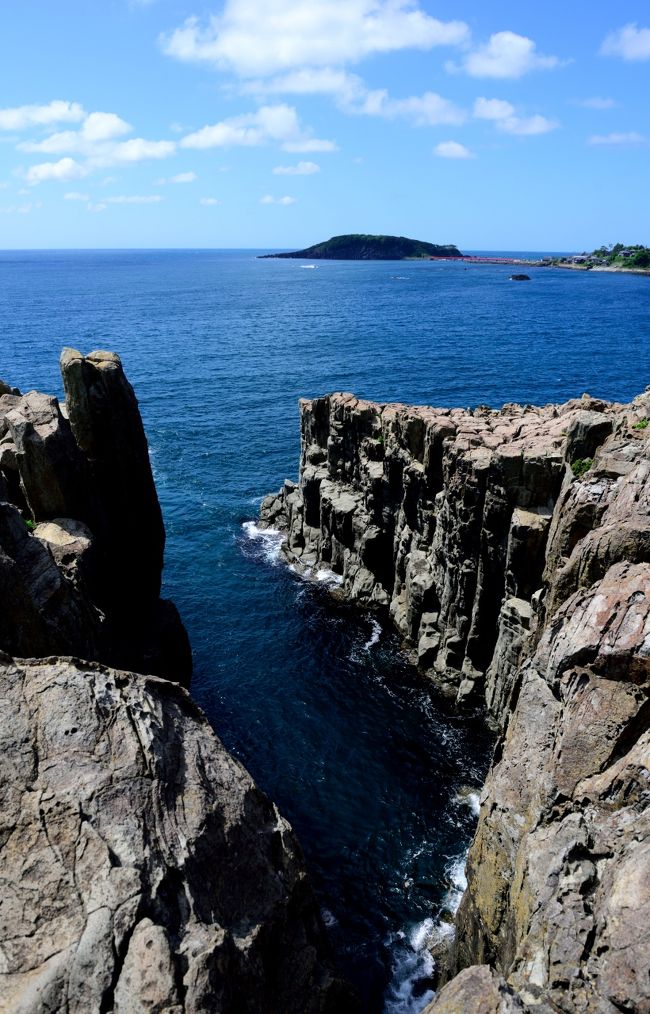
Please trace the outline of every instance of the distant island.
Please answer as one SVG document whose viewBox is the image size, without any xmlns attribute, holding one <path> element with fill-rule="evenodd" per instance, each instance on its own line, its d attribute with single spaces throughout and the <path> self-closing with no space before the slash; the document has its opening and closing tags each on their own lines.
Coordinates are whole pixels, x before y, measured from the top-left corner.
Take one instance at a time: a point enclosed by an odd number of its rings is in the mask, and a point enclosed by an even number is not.
<svg viewBox="0 0 650 1014">
<path fill-rule="evenodd" d="M 402 237 L 383 235 L 349 234 L 335 237 L 300 251 L 261 255 L 261 259 L 272 258 L 352 260 L 394 260 L 440 258 L 462 258 L 462 254 L 455 245 L 440 245 Z"/>
<path fill-rule="evenodd" d="M 552 265 L 560 267 L 587 270 L 614 271 L 621 271 L 650 274 L 650 248 L 639 244 L 627 246 L 621 242 L 607 246 L 602 246 L 589 253 L 584 253 L 552 259 Z"/>
</svg>

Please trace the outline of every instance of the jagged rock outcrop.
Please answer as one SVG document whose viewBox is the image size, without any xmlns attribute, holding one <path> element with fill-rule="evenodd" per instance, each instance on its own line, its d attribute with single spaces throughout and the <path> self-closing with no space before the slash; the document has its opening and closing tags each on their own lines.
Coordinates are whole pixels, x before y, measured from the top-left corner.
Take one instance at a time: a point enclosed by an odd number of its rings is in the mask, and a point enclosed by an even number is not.
<svg viewBox="0 0 650 1014">
<path fill-rule="evenodd" d="M 263 501 L 261 521 L 286 531 L 285 555 L 301 569 L 328 567 L 343 577 L 342 593 L 362 606 L 384 608 L 417 656 L 420 666 L 434 675 L 439 685 L 462 697 L 487 692 L 496 713 L 507 699 L 520 643 L 531 628 L 534 595 L 542 585 L 547 540 L 555 506 L 573 477 L 569 465 L 590 458 L 624 417 L 632 424 L 650 410 L 643 398 L 625 414 L 621 407 L 586 397 L 563 405 L 538 408 L 507 405 L 501 410 L 450 410 L 364 402 L 347 393 L 301 402 L 302 449 L 299 486 L 287 481 L 280 493 Z M 644 433 L 627 429 L 628 452 L 634 458 L 644 444 Z M 509 665 L 490 668 L 495 656 L 509 659 Z"/>
<path fill-rule="evenodd" d="M 37 392 L 23 394 L 3 383 L 0 390 L 0 648 L 19 656 L 70 654 L 189 683 L 191 668 L 189 641 L 174 605 L 159 598 L 165 534 L 149 460 L 146 439 L 135 395 L 115 353 L 95 352 L 86 357 L 66 348 L 60 360 L 67 403 Z"/>
<path fill-rule="evenodd" d="M 366 607 L 386 609 L 425 671 L 460 700 L 481 693 L 501 731 L 467 865 L 468 887 L 457 915 L 457 933 L 446 976 L 456 974 L 431 1005 L 431 1013 L 495 1011 L 578 1012 L 650 1012 L 650 463 L 647 421 L 650 417 L 650 393 L 625 406 L 588 398 L 544 408 L 505 406 L 500 412 L 447 410 L 373 404 L 343 394 L 301 403 L 302 453 L 299 485 L 290 482 L 262 504 L 262 520 L 286 532 L 285 555 L 298 568 L 329 567 L 342 576 L 342 594 Z"/>
<path fill-rule="evenodd" d="M 0 674 L 0 1009 L 18 1014 L 73 1014 L 155 1012 L 198 1014 L 335 1014 L 356 1009 L 348 990 L 332 973 L 324 933 L 293 832 L 273 805 L 220 743 L 199 708 L 177 684 L 70 659 L 13 660 L 1 655 Z"/>
</svg>

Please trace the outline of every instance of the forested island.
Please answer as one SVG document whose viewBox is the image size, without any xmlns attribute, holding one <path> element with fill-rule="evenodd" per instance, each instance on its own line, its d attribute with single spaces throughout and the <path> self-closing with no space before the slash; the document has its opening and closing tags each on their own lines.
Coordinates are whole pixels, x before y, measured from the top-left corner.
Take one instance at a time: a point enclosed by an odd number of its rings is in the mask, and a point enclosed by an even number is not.
<svg viewBox="0 0 650 1014">
<path fill-rule="evenodd" d="M 362 260 L 394 260 L 438 258 L 442 257 L 461 258 L 462 254 L 455 245 L 440 245 L 408 238 L 384 235 L 347 234 L 333 237 L 328 240 L 299 251 L 261 255 L 261 259 L 272 258 L 307 259 Z"/>
</svg>

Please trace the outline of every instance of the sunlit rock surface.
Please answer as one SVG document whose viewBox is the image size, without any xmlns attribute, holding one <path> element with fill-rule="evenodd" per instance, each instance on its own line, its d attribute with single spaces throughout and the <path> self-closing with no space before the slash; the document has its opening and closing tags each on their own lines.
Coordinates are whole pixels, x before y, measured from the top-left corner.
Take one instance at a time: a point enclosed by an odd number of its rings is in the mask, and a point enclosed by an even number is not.
<svg viewBox="0 0 650 1014">
<path fill-rule="evenodd" d="M 298 847 L 290 827 L 239 763 L 228 754 L 187 692 L 174 683 L 68 659 L 16 660 L 0 657 L 1 722 L 0 727 L 0 1009 L 23 1014 L 157 1011 L 180 1012 L 336 1012 L 353 1010 L 347 989 L 330 972 L 326 941 Z"/>
<path fill-rule="evenodd" d="M 624 406 L 584 397 L 562 405 L 465 411 L 375 404 L 342 393 L 301 403 L 302 451 L 299 484 L 289 482 L 262 504 L 262 521 L 285 532 L 284 556 L 306 573 L 326 566 L 341 577 L 340 593 L 363 606 L 385 611 L 422 669 L 460 702 L 483 697 L 501 732 L 467 866 L 468 886 L 457 917 L 456 937 L 443 978 L 458 973 L 432 1003 L 431 1012 L 526 1010 L 580 1012 L 650 1011 L 650 485 L 648 445 L 649 393 Z"/>
</svg>

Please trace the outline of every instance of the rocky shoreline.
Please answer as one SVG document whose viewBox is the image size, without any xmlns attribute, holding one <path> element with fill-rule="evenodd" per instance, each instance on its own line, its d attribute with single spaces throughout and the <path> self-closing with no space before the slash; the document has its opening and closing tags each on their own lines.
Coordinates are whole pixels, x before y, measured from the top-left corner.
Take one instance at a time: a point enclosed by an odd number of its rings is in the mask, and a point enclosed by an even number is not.
<svg viewBox="0 0 650 1014">
<path fill-rule="evenodd" d="M 484 699 L 501 733 L 483 795 L 479 823 L 467 865 L 468 887 L 456 919 L 456 939 L 443 976 L 451 979 L 432 1004 L 430 1011 L 650 1011 L 648 977 L 650 893 L 650 710 L 650 466 L 647 435 L 650 395 L 646 393 L 627 406 L 585 397 L 559 406 L 486 408 L 466 411 L 374 404 L 343 393 L 301 403 L 302 448 L 299 484 L 289 482 L 261 505 L 262 522 L 285 532 L 285 558 L 304 573 L 328 567 L 341 578 L 340 595 L 389 616 L 424 671 L 459 702 Z"/>
<path fill-rule="evenodd" d="M 173 604 L 160 599 L 164 530 L 137 402 L 116 354 L 64 351 L 61 365 L 67 401 L 0 385 L 0 757 L 0 1009 L 17 1014 L 239 1013 L 336 1014 L 359 1009 L 350 987 L 338 977 L 298 844 L 287 821 L 220 742 L 186 690 L 192 672 L 188 638 Z"/>
</svg>

